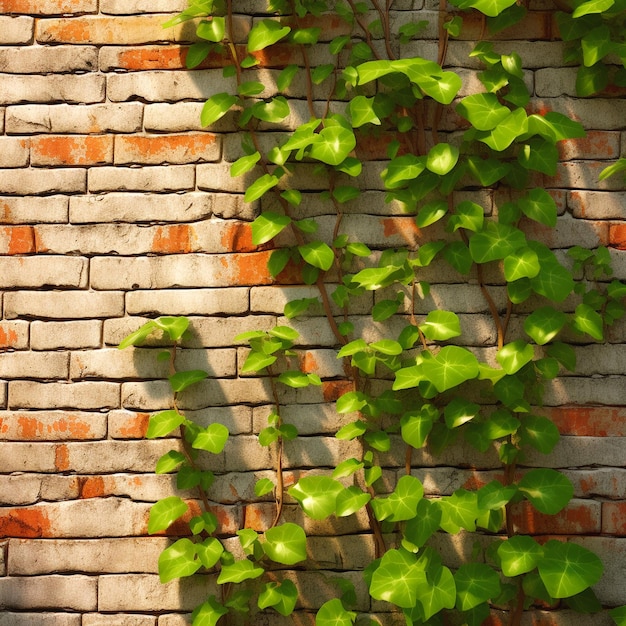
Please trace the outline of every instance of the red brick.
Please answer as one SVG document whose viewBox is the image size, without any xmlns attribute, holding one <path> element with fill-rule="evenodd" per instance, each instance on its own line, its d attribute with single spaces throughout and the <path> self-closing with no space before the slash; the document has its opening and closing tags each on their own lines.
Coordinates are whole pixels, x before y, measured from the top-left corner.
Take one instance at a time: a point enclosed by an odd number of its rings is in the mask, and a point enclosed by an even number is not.
<svg viewBox="0 0 626 626">
<path fill-rule="evenodd" d="M 528 502 L 523 502 L 512 507 L 512 517 L 515 529 L 517 533 L 535 534 L 581 535 L 599 533 L 601 529 L 601 511 L 599 502 L 578 500 L 570 502 L 562 511 L 555 515 L 547 515 L 540 513 Z"/>
<path fill-rule="evenodd" d="M 34 137 L 31 143 L 31 164 L 36 165 L 92 165 L 102 163 L 111 163 L 113 158 L 113 136 L 73 136 L 53 135 Z"/>
<path fill-rule="evenodd" d="M 51 533 L 51 523 L 44 507 L 33 507 L 31 508 L 18 508 L 0 512 L 0 537 L 40 538 L 54 536 Z"/>
<path fill-rule="evenodd" d="M 34 230 L 32 226 L 7 226 L 0 229 L 0 254 L 12 255 L 29 254 L 35 252 L 35 243 Z"/>
<path fill-rule="evenodd" d="M 117 136 L 115 142 L 115 163 L 121 164 L 135 163 L 139 164 L 182 163 L 188 163 L 200 161 L 216 161 L 220 155 L 220 145 L 215 135 L 208 133 L 185 133 L 183 134 L 144 136 Z"/>
<path fill-rule="evenodd" d="M 616 224 L 610 224 L 609 237 L 609 246 L 622 250 L 626 250 L 626 224 Z"/>
<path fill-rule="evenodd" d="M 626 537 L 626 502 L 622 501 L 618 502 L 602 502 L 602 533 L 606 534 L 615 535 Z"/>
<path fill-rule="evenodd" d="M 571 406 L 567 407 L 545 408 L 541 411 L 554 422 L 562 434 L 567 435 L 602 437 L 612 436 L 617 437 L 626 437 L 626 407 L 593 407 Z"/>
<path fill-rule="evenodd" d="M 188 253 L 192 251 L 192 243 L 196 238 L 195 232 L 193 227 L 188 225 L 167 225 L 169 226 L 158 227 L 155 233 L 152 244 L 152 251 L 155 253 L 167 254 L 182 253 Z"/>
</svg>

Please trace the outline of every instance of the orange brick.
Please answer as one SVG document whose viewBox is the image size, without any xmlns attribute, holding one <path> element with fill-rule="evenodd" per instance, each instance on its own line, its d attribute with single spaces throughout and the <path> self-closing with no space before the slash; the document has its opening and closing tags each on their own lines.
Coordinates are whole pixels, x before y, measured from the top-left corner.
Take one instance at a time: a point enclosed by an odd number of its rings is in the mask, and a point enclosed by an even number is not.
<svg viewBox="0 0 626 626">
<path fill-rule="evenodd" d="M 192 244 L 196 237 L 195 232 L 193 227 L 188 225 L 172 225 L 157 228 L 152 243 L 152 251 L 155 253 L 167 254 L 184 253 L 188 253 L 192 251 Z"/>
<path fill-rule="evenodd" d="M 111 163 L 113 156 L 113 136 L 78 136 L 52 135 L 33 137 L 31 145 L 31 164 L 36 165 L 92 165 L 102 163 Z"/>
<path fill-rule="evenodd" d="M 93 12 L 97 12 L 97 0 L 0 0 L 0 13 L 30 14 L 35 15 L 52 15 Z"/>
<path fill-rule="evenodd" d="M 150 417 L 150 413 L 136 412 L 114 412 L 109 417 L 109 433 L 111 437 L 125 439 L 141 439 L 145 437 Z"/>
<path fill-rule="evenodd" d="M 620 147 L 620 132 L 596 131 L 592 130 L 587 132 L 585 137 L 566 140 L 557 143 L 560 160 L 581 159 L 610 159 L 619 157 Z"/>
<path fill-rule="evenodd" d="M 626 250 L 626 224 L 610 224 L 609 235 L 610 246 L 622 250 Z"/>
<path fill-rule="evenodd" d="M 603 437 L 607 436 L 626 437 L 626 407 L 593 407 L 571 406 L 569 407 L 545 408 L 542 412 L 554 422 L 562 434 L 569 435 Z"/>
<path fill-rule="evenodd" d="M 27 326 L 22 324 L 19 325 L 15 322 L 0 322 L 0 350 L 3 349 L 10 348 L 14 349 L 26 347 L 28 339 L 28 333 Z"/>
<path fill-rule="evenodd" d="M 144 136 L 117 136 L 115 142 L 115 164 L 122 164 L 135 163 L 148 164 L 175 163 L 179 164 L 203 161 L 216 161 L 220 155 L 220 143 L 215 135 L 210 133 L 184 133 L 180 134 Z"/>
<path fill-rule="evenodd" d="M 35 240 L 33 227 L 29 226 L 8 226 L 0 229 L 0 254 L 12 255 L 29 254 L 35 252 Z"/>
<path fill-rule="evenodd" d="M 45 510 L 41 507 L 33 507 L 31 508 L 9 509 L 8 511 L 0 512 L 0 537 L 42 538 L 47 537 L 51 537 L 51 523 Z"/>
<path fill-rule="evenodd" d="M 602 502 L 602 533 L 621 536 L 626 536 L 626 502 L 622 501 L 618 502 Z"/>
<path fill-rule="evenodd" d="M 252 230 L 250 224 L 246 223 L 235 223 L 227 225 L 222 236 L 221 243 L 225 250 L 236 252 L 249 252 L 259 249 L 252 243 Z"/>
<path fill-rule="evenodd" d="M 525 501 L 512 507 L 512 518 L 516 532 L 528 534 L 545 534 L 578 535 L 599 533 L 601 529 L 601 506 L 599 502 L 578 500 L 570 502 L 562 511 L 555 515 L 546 515 L 538 512 L 530 503 Z"/>
</svg>

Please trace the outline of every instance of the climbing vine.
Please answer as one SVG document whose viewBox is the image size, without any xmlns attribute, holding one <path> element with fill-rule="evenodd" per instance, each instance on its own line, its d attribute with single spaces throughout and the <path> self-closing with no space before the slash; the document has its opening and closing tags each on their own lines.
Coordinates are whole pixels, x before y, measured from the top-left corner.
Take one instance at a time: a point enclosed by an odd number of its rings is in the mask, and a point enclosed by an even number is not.
<svg viewBox="0 0 626 626">
<path fill-rule="evenodd" d="M 544 515 L 558 514 L 573 497 L 572 483 L 555 469 L 525 467 L 528 451 L 549 454 L 560 439 L 556 426 L 541 413 L 543 389 L 563 370 L 576 371 L 572 335 L 603 342 L 606 327 L 623 316 L 626 285 L 611 278 L 609 250 L 574 247 L 561 255 L 524 230 L 529 222 L 553 229 L 558 221 L 554 197 L 536 182 L 537 175 L 556 176 L 560 141 L 584 136 L 582 125 L 558 112 L 529 113 L 530 92 L 519 53 L 499 54 L 488 36 L 524 20 L 526 8 L 514 0 L 454 0 L 455 12 L 439 8 L 437 61 L 415 55 L 415 43 L 430 25 L 417 10 L 402 12 L 403 19 L 392 19 L 392 1 L 268 0 L 241 46 L 233 36 L 236 17 L 232 0 L 189 0 L 189 7 L 169 24 L 195 19 L 198 41 L 188 50 L 188 67 L 199 67 L 209 55 L 221 59 L 233 89 L 212 95 L 201 110 L 203 127 L 232 114 L 241 130 L 243 155 L 231 165 L 231 175 L 246 177 L 245 202 L 259 202 L 261 210 L 251 226 L 254 245 L 273 246 L 268 270 L 277 281 L 287 270 L 318 290 L 319 296 L 294 300 L 284 307 L 285 322 L 268 331 L 251 329 L 234 340 L 249 347 L 240 374 L 266 377 L 274 400 L 258 443 L 275 450 L 275 479 L 263 478 L 254 485 L 256 498 L 275 497 L 275 515 L 264 531 L 240 527 L 236 550 L 221 537 L 209 496 L 216 477 L 201 460 L 202 453 L 221 454 L 230 434 L 223 424 L 198 425 L 178 407 L 178 395 L 207 375 L 201 371 L 176 371 L 176 359 L 190 322 L 185 317 L 153 319 L 124 340 L 120 347 L 143 344 L 148 337 L 162 334 L 173 346 L 163 354 L 171 363 L 172 407 L 151 417 L 147 438 L 169 436 L 180 430 L 181 447 L 160 458 L 156 473 L 175 472 L 179 489 L 196 489 L 203 511 L 189 520 L 189 535 L 174 542 L 160 555 L 159 574 L 163 583 L 202 571 L 211 573 L 207 598 L 193 613 L 193 626 L 224 624 L 237 616 L 253 624 L 256 612 L 273 610 L 286 617 L 298 606 L 299 588 L 287 571 L 309 558 L 304 524 L 284 521 L 284 501 L 297 502 L 305 518 L 347 517 L 365 511 L 376 548 L 375 558 L 363 571 L 371 599 L 386 602 L 410 624 L 441 624 L 445 614 L 457 613 L 464 624 L 484 624 L 493 606 L 508 610 L 510 626 L 519 626 L 523 611 L 536 603 L 553 606 L 560 602 L 585 613 L 602 610 L 592 588 L 603 572 L 599 557 L 575 543 L 547 540 L 544 544 L 516 529 L 511 509 L 524 501 Z M 360 455 L 349 455 L 334 468 L 306 473 L 287 489 L 283 472 L 284 444 L 300 434 L 282 415 L 281 389 L 322 385 L 321 377 L 298 367 L 298 333 L 289 322 L 323 309 L 350 384 L 336 402 L 337 414 L 351 417 L 335 434 L 338 440 L 359 442 Z M 603 63 L 616 55 L 623 61 L 622 25 L 626 12 L 623 1 L 593 0 L 560 5 L 558 21 L 570 60 L 582 59 L 577 85 L 582 96 L 604 89 L 610 80 L 619 85 L 626 70 Z M 415 471 L 414 452 L 426 448 L 438 456 L 459 440 L 486 454 L 495 450 L 502 465 L 501 477 L 473 490 L 461 488 L 449 496 L 427 497 Z M 491 315 L 494 342 L 487 348 L 474 345 L 462 315 L 442 307 L 423 312 L 436 273 L 453 272 L 456 283 L 474 284 Z M 400 220 L 410 220 L 419 238 L 401 247 L 370 248 L 345 225 L 349 206 L 388 203 Z M 480 91 L 460 97 L 462 75 L 445 67 L 448 44 L 479 14 L 483 35 L 470 54 L 481 63 Z M 463 531 L 490 536 L 489 544 L 453 572 L 432 544 L 435 534 Z M 316 613 L 316 626 L 354 624 L 354 588 L 344 579 Z M 375 139 L 384 143 L 388 159 L 379 173 L 385 193 L 368 194 L 360 148 Z M 161 532 L 190 511 L 185 500 L 172 495 L 153 506 L 147 531 Z M 353 303 L 365 293 L 376 294 L 369 318 L 389 335 L 367 342 L 363 324 L 352 315 Z M 272 73 L 273 84 L 261 81 L 260 70 L 276 46 L 287 46 L 296 62 Z M 388 452 L 404 447 L 404 469 L 390 489 L 382 479 Z M 330 15 L 344 23 L 343 33 L 329 40 L 323 28 Z M 313 201 L 332 209 L 333 224 L 306 211 Z M 307 115 L 288 133 L 285 120 L 303 104 Z M 507 199 L 493 208 L 484 198 L 495 190 L 507 190 Z M 310 175 L 325 183 L 325 191 L 312 197 L 307 186 Z M 611 612 L 617 624 L 626 623 L 623 608 Z M 292 94 L 304 85 L 306 100 L 298 103 Z M 626 168 L 620 160 L 602 176 Z M 275 127 L 271 147 L 262 133 Z"/>
</svg>

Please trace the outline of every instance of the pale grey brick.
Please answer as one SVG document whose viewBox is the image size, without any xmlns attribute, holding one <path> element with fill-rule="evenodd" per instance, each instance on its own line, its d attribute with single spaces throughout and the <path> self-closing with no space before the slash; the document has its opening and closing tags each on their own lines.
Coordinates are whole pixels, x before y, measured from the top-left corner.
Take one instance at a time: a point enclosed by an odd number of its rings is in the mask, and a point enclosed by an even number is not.
<svg viewBox="0 0 626 626">
<path fill-rule="evenodd" d="M 41 255 L 29 257 L 3 257 L 0 261 L 0 266 L 3 270 L 0 274 L 0 286 L 5 288 L 26 287 L 42 287 L 46 286 L 63 287 L 85 287 L 87 279 L 87 259 L 76 257 L 48 256 Z M 7 294 L 7 298 L 16 296 L 19 294 Z M 5 300 L 5 311 L 8 303 Z"/>
<path fill-rule="evenodd" d="M 98 53 L 97 48 L 84 46 L 58 46 L 52 47 L 31 46 L 25 47 L 0 48 L 0 72 L 12 74 L 28 74 L 65 73 L 81 71 L 93 71 L 97 69 Z"/>
<path fill-rule="evenodd" d="M 535 94 L 540 97 L 555 98 L 561 96 L 576 96 L 576 90 L 575 86 L 577 69 L 573 67 L 571 68 L 560 68 L 538 69 L 535 73 Z"/>
<path fill-rule="evenodd" d="M 190 222 L 204 219 L 211 216 L 216 201 L 212 194 L 196 192 L 177 194 L 159 194 L 117 193 L 113 192 L 107 194 L 92 196 L 75 196 L 70 199 L 70 221 L 75 224 L 84 223 L 119 222 Z"/>
<path fill-rule="evenodd" d="M 114 614 L 106 614 L 92 613 L 83 615 L 82 626 L 154 626 L 158 617 L 149 615 L 141 615 L 120 613 Z"/>
<path fill-rule="evenodd" d="M 3 462 L 5 471 L 9 473 L 14 472 L 37 472 L 52 473 L 58 471 L 57 462 L 57 448 L 56 444 L 41 443 L 2 442 L 3 455 L 5 455 Z M 0 515 L 4 511 L 0 509 Z"/>
<path fill-rule="evenodd" d="M 15 195 L 19 196 L 45 194 L 66 193 L 82 192 L 86 191 L 86 171 L 82 169 L 61 168 L 52 170 L 39 170 L 30 168 L 19 170 L 0 170 L 0 194 Z"/>
<path fill-rule="evenodd" d="M 70 349 L 96 348 L 101 344 L 102 322 L 98 320 L 80 320 L 78 321 L 48 322 L 35 321 L 31 323 L 31 349 L 36 350 L 47 350 L 63 348 Z"/>
<path fill-rule="evenodd" d="M 41 475 L 37 475 L 28 473 L 30 474 L 0 475 L 0 501 L 5 505 L 25 505 L 35 503 L 39 498 L 41 486 Z"/>
<path fill-rule="evenodd" d="M 0 168 L 26 167 L 28 164 L 29 146 L 29 142 L 28 138 L 0 137 Z"/>
<path fill-rule="evenodd" d="M 77 610 L 95 610 L 97 605 L 97 581 L 94 577 L 80 576 L 64 576 L 53 575 L 38 577 L 34 583 L 32 577 L 12 577 L 0 578 L 0 607 L 21 609 L 52 608 L 60 607 Z"/>
<path fill-rule="evenodd" d="M 112 14 L 116 15 L 154 13 L 178 12 L 183 10 L 188 7 L 186 0 L 132 0 L 128 2 L 124 0 L 101 0 L 100 5 L 100 11 L 105 14 Z"/>
<path fill-rule="evenodd" d="M 60 223 L 67 222 L 68 216 L 68 197 L 63 196 L 30 197 L 10 196 L 0 197 L 0 219 L 3 224 L 40 223 Z"/>
<path fill-rule="evenodd" d="M 13 106 L 7 107 L 6 122 L 7 132 L 16 134 L 39 133 L 74 133 L 81 134 L 115 132 L 136 132 L 141 130 L 143 111 L 143 104 L 131 102 L 124 104 L 101 104 L 83 105 L 57 104 L 53 105 L 43 104 Z"/>
<path fill-rule="evenodd" d="M 157 166 L 136 168 L 124 167 L 109 167 L 93 168 L 89 170 L 88 184 L 90 192 L 123 191 L 180 191 L 193 190 L 195 185 L 195 177 L 194 166 L 187 165 L 179 166 Z"/>
<path fill-rule="evenodd" d="M 303 405 L 291 404 L 284 404 L 281 408 L 280 414 L 283 421 L 296 426 L 300 435 L 306 436 L 316 434 L 333 434 L 344 425 L 357 419 L 356 414 L 338 414 L 333 403 Z M 270 406 L 254 407 L 253 432 L 259 432 L 268 425 L 267 420 L 268 416 L 275 408 Z"/>
<path fill-rule="evenodd" d="M 619 500 L 626 500 L 626 468 L 612 468 L 601 468 L 567 469 L 562 471 L 570 480 L 574 486 L 574 496 L 580 498 L 598 496 L 604 498 Z"/>
<path fill-rule="evenodd" d="M 528 466 L 537 467 L 566 468 L 592 466 L 623 467 L 624 463 L 624 457 L 623 438 L 617 437 L 598 437 L 562 436 L 553 451 L 547 456 L 529 450 L 525 462 Z M 577 381 L 578 387 L 587 387 Z M 571 402 L 576 403 L 577 399 L 572 399 Z M 590 403 L 596 401 L 591 397 Z"/>
<path fill-rule="evenodd" d="M 31 17 L 10 17 L 5 15 L 0 17 L 0 44 L 6 45 L 27 44 L 32 41 L 34 32 L 34 19 Z"/>
<path fill-rule="evenodd" d="M 118 408 L 120 387 L 118 383 L 106 382 L 45 383 L 26 381 L 11 381 L 9 385 L 9 408 L 14 409 L 64 409 L 93 409 Z"/>
<path fill-rule="evenodd" d="M 582 124 L 586 129 L 622 131 L 624 115 L 626 115 L 626 103 L 623 99 L 615 98 L 592 98 L 580 99 L 562 96 L 563 97 L 532 99 L 532 106 L 538 109 L 544 109 L 556 111 L 573 118 Z"/>
<path fill-rule="evenodd" d="M 146 130 L 150 132 L 161 132 L 165 131 L 174 132 L 179 132 L 191 130 L 201 130 L 202 128 L 200 121 L 201 112 L 204 105 L 200 102 L 182 102 L 171 104 L 162 103 L 146 104 L 144 112 L 144 125 Z M 228 127 L 220 126 L 219 121 L 211 127 L 213 131 L 233 130 L 232 122 Z"/>
<path fill-rule="evenodd" d="M 137 348 L 133 350 L 106 349 L 102 350 L 73 352 L 71 358 L 70 378 L 77 379 L 100 378 L 117 380 L 122 379 L 153 378 L 164 379 L 168 377 L 170 364 L 166 361 L 158 361 L 157 357 L 161 350 L 154 350 Z M 203 370 L 211 377 L 226 377 L 235 375 L 236 350 L 231 349 L 209 351 L 201 350 L 180 350 L 176 358 L 176 367 L 178 371 L 195 370 Z M 2 370 L 2 361 L 0 355 L 0 377 Z"/>
<path fill-rule="evenodd" d="M 81 626 L 81 615 L 76 613 L 32 612 L 24 612 L 16 613 L 8 611 L 2 611 L 0 614 L 0 626 Z"/>
<path fill-rule="evenodd" d="M 9 379 L 27 378 L 36 379 L 54 379 L 67 378 L 69 370 L 69 352 L 33 352 L 19 351 L 8 353 L 0 353 L 0 378 Z"/>
<path fill-rule="evenodd" d="M 63 102 L 70 103 L 95 103 L 104 101 L 105 91 L 105 76 L 89 74 L 75 75 L 68 74 L 64 75 L 33 76 L 5 75 L 0 85 L 0 104 Z"/>
<path fill-rule="evenodd" d="M 85 292 L 73 291 L 59 292 L 21 291 L 23 292 L 6 293 L 4 306 L 5 316 L 9 319 L 28 316 L 33 318 L 52 319 L 77 318 L 105 318 L 121 316 L 124 314 L 124 297 L 122 292 Z"/>
<path fill-rule="evenodd" d="M 139 315 L 165 314 L 170 315 L 199 315 L 238 314 L 245 313 L 248 309 L 249 288 L 231 288 L 186 290 L 182 289 L 172 290 L 164 289 L 157 291 L 145 290 L 129 292 L 126 297 L 126 309 L 128 314 Z"/>
<path fill-rule="evenodd" d="M 40 491 L 38 501 L 61 501 L 74 500 L 79 498 L 81 494 L 81 481 L 84 485 L 84 479 L 74 476 L 53 474 L 53 475 L 43 474 L 41 480 Z"/>
<path fill-rule="evenodd" d="M 622 376 L 614 376 L 587 378 L 573 376 L 569 377 L 560 377 L 546 383 L 546 392 L 544 398 L 544 403 L 549 406 L 556 406 L 570 404 L 592 404 L 621 406 L 626 404 L 626 378 Z"/>
<path fill-rule="evenodd" d="M 619 192 L 615 191 L 609 192 L 578 190 L 574 190 L 567 193 L 567 204 L 574 217 L 586 219 L 626 219 L 626 192 Z"/>
</svg>

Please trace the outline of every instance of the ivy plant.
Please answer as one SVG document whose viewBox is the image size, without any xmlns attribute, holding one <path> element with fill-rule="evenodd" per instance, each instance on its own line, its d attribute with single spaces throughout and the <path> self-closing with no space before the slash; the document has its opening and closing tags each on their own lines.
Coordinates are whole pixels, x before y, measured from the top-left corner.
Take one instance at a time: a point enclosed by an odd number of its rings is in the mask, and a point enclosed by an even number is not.
<svg viewBox="0 0 626 626">
<path fill-rule="evenodd" d="M 543 389 L 564 370 L 576 371 L 575 341 L 604 341 L 606 327 L 623 317 L 626 284 L 612 278 L 609 250 L 572 247 L 563 255 L 530 234 L 529 223 L 548 229 L 556 227 L 559 213 L 553 195 L 536 181 L 557 174 L 559 141 L 585 136 L 581 124 L 558 112 L 528 113 L 531 96 L 519 53 L 500 54 L 487 36 L 522 21 L 527 10 L 513 0 L 454 0 L 454 15 L 441 8 L 437 61 L 408 53 L 428 24 L 415 9 L 406 21 L 392 19 L 393 1 L 268 0 L 263 15 L 255 17 L 244 47 L 233 36 L 234 13 L 232 0 L 189 0 L 189 7 L 169 23 L 194 20 L 197 37 L 186 58 L 190 68 L 199 67 L 210 54 L 222 58 L 225 76 L 233 77 L 233 91 L 213 94 L 202 107 L 201 122 L 205 127 L 232 115 L 242 134 L 242 156 L 231 165 L 232 176 L 246 176 L 245 199 L 262 207 L 251 227 L 254 245 L 274 245 L 268 270 L 275 279 L 290 265 L 320 296 L 295 300 L 284 306 L 285 323 L 268 331 L 252 329 L 234 339 L 249 346 L 240 374 L 264 376 L 274 399 L 258 443 L 276 450 L 274 480 L 264 477 L 254 485 L 257 499 L 275 498 L 275 516 L 264 532 L 240 527 L 236 549 L 222 537 L 209 495 L 215 475 L 203 468 L 198 455 L 222 453 L 230 435 L 221 423 L 202 427 L 178 410 L 177 395 L 206 376 L 200 371 L 176 371 L 176 355 L 190 320 L 166 317 L 148 321 L 119 346 L 141 345 L 156 332 L 175 344 L 170 351 L 172 407 L 151 417 L 147 437 L 179 436 L 180 445 L 157 462 L 157 473 L 175 472 L 179 489 L 196 489 L 204 509 L 188 521 L 189 533 L 166 548 L 158 563 L 162 582 L 205 572 L 219 593 L 210 593 L 192 615 L 193 626 L 214 625 L 236 615 L 253 624 L 259 610 L 289 616 L 299 605 L 300 590 L 286 572 L 310 559 L 304 525 L 285 520 L 284 502 L 296 503 L 305 519 L 317 520 L 366 513 L 377 552 L 363 573 L 369 595 L 412 624 L 441 624 L 447 614 L 469 625 L 484 624 L 494 606 L 508 611 L 509 625 L 518 626 L 526 608 L 562 604 L 586 613 L 602 610 L 592 588 L 602 575 L 601 559 L 581 545 L 552 539 L 542 542 L 516 528 L 514 510 L 527 506 L 545 515 L 559 514 L 574 496 L 571 482 L 555 469 L 527 467 L 528 453 L 550 454 L 559 439 L 559 430 L 541 411 Z M 337 415 L 346 417 L 334 436 L 341 441 L 359 441 L 362 454 L 343 458 L 333 470 L 305 472 L 287 489 L 283 474 L 283 443 L 300 437 L 297 428 L 283 418 L 281 386 L 294 389 L 322 385 L 321 377 L 298 368 L 298 333 L 288 322 L 321 306 L 334 337 L 337 354 L 347 372 L 349 386 L 336 402 Z M 572 61 L 581 58 L 578 91 L 585 96 L 604 88 L 605 60 L 615 54 L 622 60 L 623 1 L 575 0 L 573 5 L 559 3 L 559 25 Z M 420 234 L 420 244 L 372 249 L 342 225 L 347 204 L 376 202 L 365 197 L 359 147 L 375 136 L 386 141 L 387 159 L 380 173 L 380 201 L 400 208 Z M 437 456 L 460 440 L 484 454 L 496 452 L 502 465 L 501 477 L 481 486 L 438 497 L 428 496 L 415 471 L 414 452 L 425 448 Z M 439 307 L 419 314 L 437 271 L 454 272 L 458 283 L 474 284 L 490 313 L 495 341 L 485 350 L 473 345 L 461 313 Z M 470 55 L 481 64 L 479 91 L 461 97 L 461 74 L 446 68 L 447 41 L 462 34 L 464 16 L 479 13 L 487 26 Z M 344 580 L 315 614 L 316 626 L 355 624 L 354 589 Z M 435 549 L 437 534 L 478 533 L 488 542 L 456 570 Z M 328 186 L 317 198 L 332 208 L 336 222 L 329 237 L 319 218 L 305 213 L 310 194 L 298 185 L 298 168 L 313 169 Z M 148 532 L 162 532 L 190 511 L 184 499 L 171 495 L 153 506 Z M 258 69 L 279 45 L 296 51 L 302 61 L 275 71 L 275 90 L 266 98 Z M 350 312 L 356 297 L 373 292 L 372 321 L 389 334 L 366 341 Z M 288 133 L 283 127 L 295 104 L 291 89 L 298 82 L 305 85 L 308 118 Z M 405 467 L 392 486 L 383 480 L 390 450 L 405 449 Z M 328 16 L 345 24 L 342 33 L 329 40 L 322 28 Z M 507 200 L 493 209 L 484 198 L 495 190 L 508 190 Z M 261 139 L 265 127 L 280 130 L 271 149 Z M 616 624 L 625 624 L 623 607 L 610 611 Z M 463 130 L 457 134 L 442 122 L 444 114 Z M 313 64 L 314 49 L 330 62 Z M 602 176 L 626 168 L 620 160 Z M 612 77 L 619 85 L 623 70 L 618 69 Z"/>
</svg>

